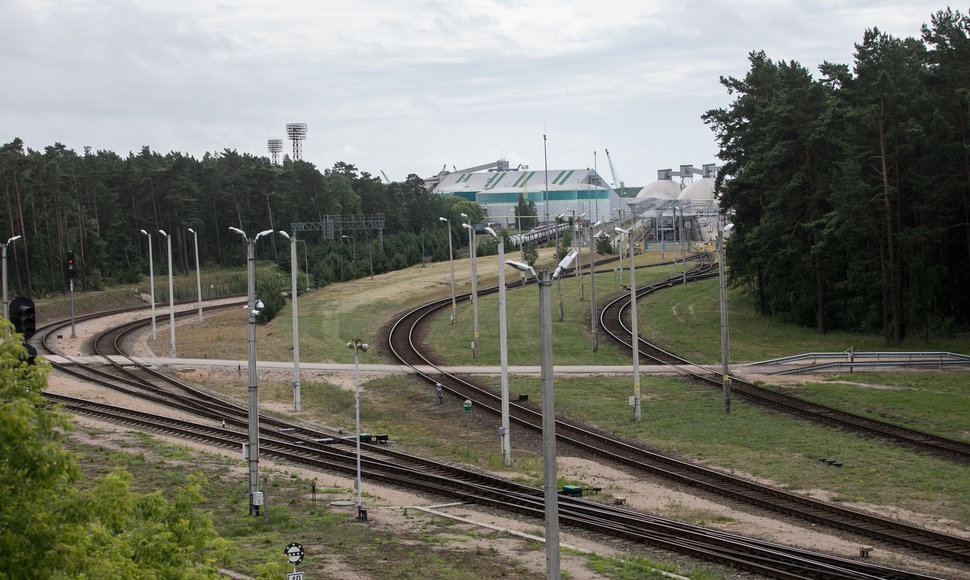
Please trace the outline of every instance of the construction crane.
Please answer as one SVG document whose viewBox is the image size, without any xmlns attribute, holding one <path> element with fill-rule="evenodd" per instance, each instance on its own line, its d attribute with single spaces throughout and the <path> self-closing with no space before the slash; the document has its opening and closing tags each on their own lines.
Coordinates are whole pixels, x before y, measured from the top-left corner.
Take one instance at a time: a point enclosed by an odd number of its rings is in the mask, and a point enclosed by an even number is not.
<svg viewBox="0 0 970 580">
<path fill-rule="evenodd" d="M 610 168 L 614 183 L 614 189 L 617 189 L 618 195 L 621 197 L 625 197 L 626 193 L 625 188 L 625 184 L 620 180 L 618 178 L 610 155 L 608 149 L 604 149 L 606 154 Z"/>
</svg>

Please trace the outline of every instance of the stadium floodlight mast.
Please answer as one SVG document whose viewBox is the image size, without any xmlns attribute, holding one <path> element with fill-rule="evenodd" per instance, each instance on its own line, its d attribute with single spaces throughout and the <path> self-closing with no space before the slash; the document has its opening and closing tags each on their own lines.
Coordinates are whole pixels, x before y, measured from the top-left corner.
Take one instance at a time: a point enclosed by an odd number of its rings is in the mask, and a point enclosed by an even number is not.
<svg viewBox="0 0 970 580">
<path fill-rule="evenodd" d="M 452 325 L 456 324 L 456 309 L 455 286 L 454 263 L 452 240 L 452 233 L 449 219 L 444 217 L 439 217 L 440 221 L 446 222 L 448 231 L 449 249 L 449 256 L 451 272 L 451 297 L 452 301 L 451 322 Z"/>
<path fill-rule="evenodd" d="M 272 229 L 263 230 L 250 239 L 242 229 L 229 226 L 229 230 L 238 234 L 242 237 L 247 246 L 247 302 L 246 306 L 248 321 L 248 360 L 249 382 L 248 394 L 249 432 L 249 442 L 244 454 L 248 462 L 249 472 L 249 493 L 250 499 L 249 512 L 250 516 L 258 516 L 260 507 L 263 503 L 262 493 L 258 489 L 259 427 L 259 418 L 256 365 L 255 330 L 256 318 L 264 304 L 255 298 L 255 244 L 260 238 L 274 233 Z"/>
<path fill-rule="evenodd" d="M 2 269 L 3 285 L 2 289 L 3 315 L 4 319 L 10 320 L 9 308 L 8 291 L 7 251 L 8 246 L 13 242 L 21 238 L 21 235 L 17 235 L 9 238 L 6 243 L 0 243 L 2 247 Z"/>
<path fill-rule="evenodd" d="M 355 486 L 357 493 L 357 520 L 362 521 L 366 520 L 366 513 L 362 507 L 361 482 L 361 444 L 360 421 L 360 402 L 359 393 L 360 389 L 359 368 L 359 351 L 367 352 L 369 346 L 358 338 L 348 343 L 347 347 L 354 350 L 355 377 L 355 412 L 356 434 L 356 475 Z"/>
<path fill-rule="evenodd" d="M 560 557 L 558 511 L 558 493 L 556 455 L 555 414 L 554 397 L 551 300 L 551 287 L 553 280 L 557 279 L 563 270 L 570 265 L 577 255 L 576 250 L 571 250 L 560 262 L 550 278 L 547 271 L 542 272 L 541 277 L 537 276 L 533 268 L 527 264 L 506 259 L 505 263 L 521 271 L 530 273 L 536 281 L 539 289 L 541 372 L 541 398 L 544 505 L 546 552 L 546 579 L 560 579 Z"/>
<path fill-rule="evenodd" d="M 155 292 L 153 268 L 153 253 L 151 239 L 151 234 L 144 229 L 141 229 L 140 232 L 148 237 L 149 260 L 150 272 L 150 290 L 151 308 L 152 330 L 152 339 L 157 341 L 156 326 L 155 297 Z"/>
<path fill-rule="evenodd" d="M 634 394 L 631 400 L 634 413 L 635 422 L 641 422 L 641 389 L 639 365 L 638 307 L 637 309 L 635 255 L 633 243 L 632 229 L 614 228 L 615 231 L 626 236 L 629 245 L 630 255 L 630 291 L 631 345 L 633 366 L 634 388 Z"/>
<path fill-rule="evenodd" d="M 591 316 L 591 320 L 592 352 L 596 353 L 598 350 L 596 317 L 597 317 L 597 305 L 595 295 L 595 251 L 594 240 L 596 228 L 602 225 L 602 221 L 598 221 L 591 225 L 589 229 L 590 263 L 591 304 L 590 308 Z"/>
<path fill-rule="evenodd" d="M 171 236 L 160 228 L 159 233 L 166 237 L 167 241 L 168 269 L 168 288 L 169 292 L 170 320 L 170 358 L 176 358 L 175 322 L 174 298 L 173 289 L 172 249 Z"/>
<path fill-rule="evenodd" d="M 504 239 L 491 228 L 486 226 L 485 231 L 497 241 L 498 247 L 498 274 L 499 296 L 500 363 L 501 383 L 501 424 L 499 430 L 503 463 L 505 465 L 511 465 L 510 431 L 509 400 L 508 361 L 506 301 L 505 264 Z"/>
<path fill-rule="evenodd" d="M 464 213 L 459 214 L 469 221 L 462 226 L 468 230 L 469 234 L 472 294 L 471 297 L 473 308 L 473 343 L 472 341 L 473 356 L 476 360 L 479 356 L 479 336 L 478 313 L 477 276 L 476 272 L 477 244 L 475 231 L 469 217 Z"/>
<path fill-rule="evenodd" d="M 198 310 L 199 322 L 203 321 L 203 310 L 201 288 L 201 280 L 200 265 L 198 249 L 198 239 L 197 232 L 191 227 L 186 229 L 193 234 L 195 262 L 196 266 Z"/>
<path fill-rule="evenodd" d="M 294 366 L 292 386 L 293 386 L 294 406 L 295 412 L 301 412 L 301 392 L 299 358 L 299 329 L 298 306 L 297 267 L 297 240 L 295 232 L 292 238 L 286 231 L 280 230 L 278 233 L 290 241 L 292 314 L 293 355 L 294 359 Z"/>
</svg>

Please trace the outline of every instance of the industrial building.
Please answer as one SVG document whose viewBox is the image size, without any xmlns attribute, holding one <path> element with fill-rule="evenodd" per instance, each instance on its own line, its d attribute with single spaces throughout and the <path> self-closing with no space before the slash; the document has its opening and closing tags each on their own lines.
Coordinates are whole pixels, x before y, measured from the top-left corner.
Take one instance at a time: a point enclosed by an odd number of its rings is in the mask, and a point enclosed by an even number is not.
<svg viewBox="0 0 970 580">
<path fill-rule="evenodd" d="M 715 239 L 717 230 L 718 203 L 714 198 L 714 183 L 718 168 L 715 164 L 705 164 L 699 170 L 690 165 L 681 165 L 679 171 L 668 169 L 658 170 L 658 179 L 639 190 L 636 197 L 622 197 L 594 170 L 588 168 L 578 169 L 533 170 L 526 166 L 510 167 L 508 161 L 500 160 L 495 162 L 460 170 L 448 171 L 445 167 L 435 176 L 425 180 L 426 186 L 435 193 L 443 196 L 456 195 L 477 203 L 484 209 L 487 221 L 498 223 L 503 227 L 515 228 L 515 211 L 520 195 L 527 201 L 535 203 L 540 223 L 554 222 L 557 216 L 577 217 L 585 214 L 589 223 L 636 217 L 639 226 L 645 227 L 647 241 L 678 240 L 701 242 Z"/>
<path fill-rule="evenodd" d="M 448 171 L 444 168 L 434 177 L 426 180 L 426 184 L 434 193 L 444 196 L 457 195 L 481 205 L 489 221 L 498 223 L 505 227 L 515 227 L 515 211 L 520 195 L 528 202 L 534 202 L 540 223 L 554 222 L 558 216 L 578 217 L 585 214 L 590 222 L 600 221 L 607 222 L 622 215 L 630 216 L 628 200 L 619 196 L 596 171 L 588 168 L 578 169 L 532 170 L 525 166 L 510 168 L 508 161 L 500 160 L 496 162 L 460 170 Z"/>
</svg>

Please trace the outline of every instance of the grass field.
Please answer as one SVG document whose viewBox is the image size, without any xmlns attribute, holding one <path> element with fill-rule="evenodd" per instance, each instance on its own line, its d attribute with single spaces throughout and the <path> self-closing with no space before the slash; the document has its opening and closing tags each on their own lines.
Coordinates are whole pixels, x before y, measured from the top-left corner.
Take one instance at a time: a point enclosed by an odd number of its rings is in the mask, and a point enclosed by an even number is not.
<svg viewBox="0 0 970 580">
<path fill-rule="evenodd" d="M 749 406 L 735 397 L 731 415 L 723 415 L 720 391 L 691 385 L 672 378 L 642 377 L 643 421 L 635 424 L 626 399 L 633 393 L 631 376 L 596 376 L 555 380 L 557 410 L 681 456 L 734 472 L 772 480 L 791 490 L 812 490 L 847 504 L 871 504 L 912 511 L 970 530 L 970 482 L 965 468 Z M 533 484 L 541 480 L 541 458 L 533 442 L 515 439 L 512 468 L 502 467 L 492 419 L 472 417 L 468 445 L 460 403 L 451 400 L 439 406 L 429 387 L 408 376 L 389 376 L 362 384 L 362 422 L 365 432 L 389 432 L 401 450 L 514 474 Z M 319 289 L 300 297 L 301 361 L 353 363 L 345 342 L 358 337 L 372 343 L 382 323 L 404 308 L 450 294 L 447 261 Z M 906 372 L 808 378 L 776 386 L 813 401 L 959 439 L 970 439 L 970 372 Z M 669 288 L 640 303 L 640 332 L 695 361 L 711 364 L 720 362 L 720 330 L 716 280 Z M 759 317 L 743 294 L 730 292 L 731 363 L 738 363 L 812 351 L 888 350 L 880 337 L 846 334 L 820 335 Z M 553 287 L 555 364 L 625 365 L 630 359 L 601 337 L 597 354 L 592 352 L 589 331 L 590 279 L 584 275 L 584 300 L 579 301 L 579 281 L 573 277 L 562 281 L 564 321 L 555 321 L 557 289 Z M 471 356 L 472 308 L 467 301 L 458 304 L 458 323 L 452 326 L 445 310 L 434 323 L 430 334 L 437 357 L 450 364 L 498 365 L 497 294 L 480 298 L 480 358 Z M 246 314 L 240 310 L 206 317 L 206 321 L 178 326 L 179 355 L 184 357 L 246 359 Z M 510 365 L 534 365 L 539 363 L 537 289 L 533 286 L 508 292 Z M 281 476 L 273 485 L 294 509 L 280 527 L 334 528 L 338 550 L 354 551 L 354 541 L 400 549 L 385 537 L 357 538 L 318 510 L 307 510 L 299 488 L 307 483 Z M 304 418 L 347 430 L 353 426 L 353 393 L 324 379 L 303 382 Z M 212 504 L 226 534 L 247 547 L 250 572 L 258 561 L 268 561 L 284 537 L 269 535 L 257 525 L 237 523 L 245 499 L 225 498 Z M 257 329 L 258 357 L 262 360 L 292 360 L 292 311 L 287 307 L 276 320 Z M 970 337 L 954 336 L 904 344 L 903 349 L 970 353 Z M 260 381 L 260 403 L 283 409 L 293 396 L 289 380 Z M 78 296 L 79 306 L 95 309 L 131 303 L 130 288 Z M 597 275 L 597 303 L 622 292 L 629 274 L 610 270 Z M 426 547 L 405 549 L 417 567 L 461 568 L 458 560 L 443 563 Z M 540 400 L 539 379 L 512 376 L 511 391 Z M 639 285 L 678 273 L 680 266 L 659 266 L 638 271 Z M 245 392 L 246 377 L 214 379 L 212 386 L 235 396 Z M 482 288 L 494 283 L 497 267 L 492 256 L 479 261 Z M 468 260 L 456 260 L 457 291 L 470 291 Z M 515 576 L 515 563 L 499 564 L 474 551 L 465 553 Z M 63 310 L 64 298 L 39 303 L 38 314 Z M 376 348 L 362 356 L 361 363 L 384 362 Z M 684 513 L 681 518 L 703 524 L 704 514 Z M 818 461 L 823 457 L 840 459 L 842 469 Z M 156 342 L 156 352 L 166 352 L 167 336 Z M 437 577 L 472 578 L 456 571 Z M 430 527 L 426 538 L 414 540 L 434 545 Z M 624 564 L 609 561 L 607 570 Z"/>
</svg>

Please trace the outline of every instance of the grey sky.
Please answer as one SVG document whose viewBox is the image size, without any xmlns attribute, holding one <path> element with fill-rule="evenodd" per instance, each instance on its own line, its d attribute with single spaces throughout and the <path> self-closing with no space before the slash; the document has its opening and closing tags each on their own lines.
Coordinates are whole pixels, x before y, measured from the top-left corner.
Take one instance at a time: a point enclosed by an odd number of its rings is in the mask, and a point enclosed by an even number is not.
<svg viewBox="0 0 970 580">
<path fill-rule="evenodd" d="M 657 169 L 717 162 L 713 134 L 699 119 L 706 110 L 730 104 L 718 76 L 744 76 L 751 50 L 764 50 L 773 60 L 795 60 L 813 70 L 825 60 L 851 64 L 854 45 L 872 26 L 899 37 L 914 36 L 943 5 L 924 7 L 913 1 L 658 0 L 289 0 L 267 1 L 10 0 L 0 5 L 0 139 L 5 143 L 18 136 L 36 150 L 59 141 L 81 154 L 85 145 L 126 155 L 146 145 L 159 152 L 180 151 L 197 157 L 226 149 L 267 156 L 266 139 L 282 138 L 287 153 L 286 122 L 308 123 L 302 157 L 322 170 L 341 160 L 377 176 L 382 170 L 397 181 L 412 172 L 426 177 L 446 166 L 468 167 L 502 158 L 540 170 L 544 166 L 542 135 L 546 133 L 549 169 L 591 167 L 595 158 L 600 173 L 610 178 L 604 149 L 609 149 L 619 178 L 631 186 L 655 181 Z"/>
</svg>

